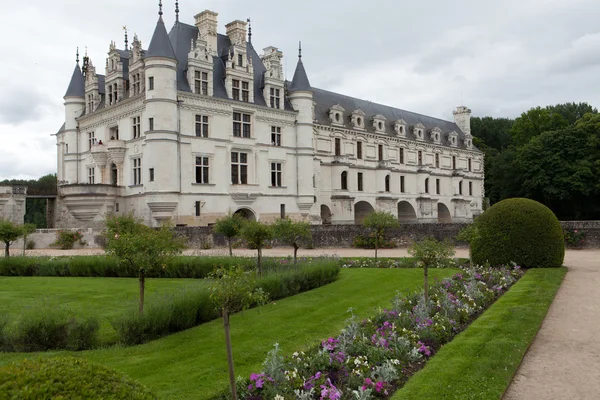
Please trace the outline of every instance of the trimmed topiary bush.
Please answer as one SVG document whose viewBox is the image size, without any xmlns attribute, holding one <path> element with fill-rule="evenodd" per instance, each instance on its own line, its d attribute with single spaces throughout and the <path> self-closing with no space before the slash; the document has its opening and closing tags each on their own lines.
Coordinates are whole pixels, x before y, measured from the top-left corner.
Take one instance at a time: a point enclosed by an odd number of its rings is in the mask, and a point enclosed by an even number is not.
<svg viewBox="0 0 600 400">
<path fill-rule="evenodd" d="M 475 222 L 477 233 L 471 242 L 471 250 L 473 262 L 477 264 L 488 262 L 494 266 L 514 262 L 523 267 L 531 268 L 542 267 L 559 267 L 563 264 L 565 249 L 562 228 L 557 218 L 551 210 L 539 202 L 522 198 L 514 198 L 501 201 L 494 205 L 477 218 Z"/>
<path fill-rule="evenodd" d="M 157 396 L 144 386 L 132 380 L 123 374 L 100 365 L 90 363 L 83 359 L 65 357 L 33 360 L 26 360 L 0 368 L 0 393 L 4 393 L 8 399 L 81 399 L 95 400 L 105 399 L 144 400 L 157 399 Z"/>
</svg>

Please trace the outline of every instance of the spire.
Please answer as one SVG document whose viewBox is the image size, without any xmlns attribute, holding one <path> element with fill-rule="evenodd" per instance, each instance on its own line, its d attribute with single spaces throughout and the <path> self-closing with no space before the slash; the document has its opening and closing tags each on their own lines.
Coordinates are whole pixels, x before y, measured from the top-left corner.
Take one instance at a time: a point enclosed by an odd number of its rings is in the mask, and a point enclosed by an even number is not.
<svg viewBox="0 0 600 400">
<path fill-rule="evenodd" d="M 76 63 L 79 64 L 79 49 L 77 46 L 76 57 Z"/>
<path fill-rule="evenodd" d="M 85 89 L 83 75 L 80 67 L 78 62 L 77 62 L 67 90 L 64 97 L 76 97 L 85 98 Z M 79 58 L 77 55 L 77 61 Z"/>
<path fill-rule="evenodd" d="M 125 39 L 124 38 L 125 45 L 125 49 L 126 51 L 129 50 L 128 45 L 128 34 L 127 27 L 125 26 L 123 26 L 123 29 L 125 33 L 124 35 Z"/>
<path fill-rule="evenodd" d="M 162 57 L 174 59 L 176 60 L 176 56 L 167 33 L 164 22 L 162 18 L 162 0 L 159 4 L 160 7 L 159 18 L 154 32 L 149 46 L 145 56 L 146 58 L 153 57 Z"/>
<path fill-rule="evenodd" d="M 251 45 L 252 34 L 251 18 L 247 18 L 248 28 L 248 41 Z"/>
<path fill-rule="evenodd" d="M 177 22 L 179 22 L 179 4 L 178 0 L 176 0 L 175 5 L 176 21 Z"/>
<path fill-rule="evenodd" d="M 299 45 L 299 53 L 297 66 L 291 83 L 289 87 L 289 91 L 311 91 L 311 86 L 306 72 L 302 60 L 302 53 L 301 42 Z"/>
<path fill-rule="evenodd" d="M 163 14 L 162 7 L 162 0 L 159 0 L 159 13 L 158 13 L 161 18 Z"/>
</svg>

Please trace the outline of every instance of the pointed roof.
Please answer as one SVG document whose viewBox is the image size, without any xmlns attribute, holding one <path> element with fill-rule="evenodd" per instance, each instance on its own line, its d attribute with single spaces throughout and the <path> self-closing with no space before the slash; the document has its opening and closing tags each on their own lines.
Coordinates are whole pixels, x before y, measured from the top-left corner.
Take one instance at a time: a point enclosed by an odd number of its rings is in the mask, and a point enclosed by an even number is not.
<svg viewBox="0 0 600 400">
<path fill-rule="evenodd" d="M 174 59 L 177 59 L 168 35 L 161 15 L 158 21 L 153 35 L 148 49 L 145 55 L 146 58 L 155 57 L 162 57 Z"/>
<path fill-rule="evenodd" d="M 69 85 L 64 97 L 85 97 L 85 88 L 83 76 L 81 69 L 78 63 L 77 63 L 75 68 Z"/>
<path fill-rule="evenodd" d="M 303 64 L 301 56 L 299 58 L 298 63 L 294 74 L 293 79 L 289 88 L 290 91 L 311 91 L 312 89 Z"/>
</svg>

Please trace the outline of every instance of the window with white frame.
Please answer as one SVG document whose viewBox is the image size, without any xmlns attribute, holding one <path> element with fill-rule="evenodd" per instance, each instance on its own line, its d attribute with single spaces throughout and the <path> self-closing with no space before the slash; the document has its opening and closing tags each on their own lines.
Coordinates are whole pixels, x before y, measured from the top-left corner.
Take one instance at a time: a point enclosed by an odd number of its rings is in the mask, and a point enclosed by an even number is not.
<svg viewBox="0 0 600 400">
<path fill-rule="evenodd" d="M 88 149 L 91 150 L 93 145 L 97 144 L 96 143 L 95 133 L 92 131 L 90 132 L 88 132 Z"/>
<path fill-rule="evenodd" d="M 148 120 L 149 126 L 149 130 L 152 131 L 154 130 L 154 118 L 149 118 Z"/>
<path fill-rule="evenodd" d="M 234 112 L 233 115 L 233 136 L 238 137 L 251 138 L 251 115 L 246 113 Z"/>
<path fill-rule="evenodd" d="M 118 126 L 114 126 L 114 127 L 109 128 L 109 135 L 111 140 L 119 140 L 119 131 Z"/>
<path fill-rule="evenodd" d="M 245 102 L 249 102 L 249 82 L 233 79 L 232 82 L 232 98 L 235 100 L 240 100 Z"/>
<path fill-rule="evenodd" d="M 400 191 L 401 193 L 405 193 L 405 178 L 404 176 L 400 176 Z"/>
<path fill-rule="evenodd" d="M 281 93 L 280 89 L 274 88 L 270 88 L 270 107 L 279 109 L 280 107 L 280 93 Z"/>
<path fill-rule="evenodd" d="M 89 168 L 88 169 L 88 184 L 95 184 L 95 168 L 93 167 Z"/>
<path fill-rule="evenodd" d="M 239 184 L 248 184 L 248 154 L 241 152 L 231 152 L 231 176 L 232 184 L 236 185 Z"/>
<path fill-rule="evenodd" d="M 131 161 L 133 161 L 133 185 L 141 185 L 142 183 L 142 178 L 141 169 L 142 171 L 141 164 L 141 158 L 135 158 Z"/>
<path fill-rule="evenodd" d="M 359 191 L 363 191 L 363 174 L 362 172 L 358 172 L 357 175 L 357 190 Z"/>
<path fill-rule="evenodd" d="M 195 135 L 198 137 L 202 137 L 207 138 L 209 135 L 209 117 L 204 115 L 196 115 L 195 118 Z"/>
<path fill-rule="evenodd" d="M 132 79 L 133 77 L 133 86 L 132 84 L 133 91 L 133 95 L 136 95 L 141 93 L 141 74 L 139 73 L 135 73 L 137 74 L 133 74 Z"/>
<path fill-rule="evenodd" d="M 275 146 L 281 146 L 281 127 L 273 126 L 271 128 L 271 137 L 272 145 Z"/>
<path fill-rule="evenodd" d="M 195 71 L 195 93 L 197 94 L 208 95 L 208 73 L 203 71 Z"/>
<path fill-rule="evenodd" d="M 282 185 L 282 164 L 280 163 L 271 163 L 271 186 L 276 187 L 281 187 Z"/>
<path fill-rule="evenodd" d="M 196 157 L 196 168 L 195 172 L 196 178 L 196 184 L 209 184 L 209 157 L 202 156 L 200 157 Z"/>
<path fill-rule="evenodd" d="M 113 91 L 113 103 L 111 104 L 116 104 L 118 100 L 118 86 L 116 83 L 112 85 Z"/>
<path fill-rule="evenodd" d="M 108 88 L 108 104 L 111 105 L 113 104 L 112 86 L 113 85 L 109 85 Z"/>
<path fill-rule="evenodd" d="M 141 137 L 141 117 L 139 116 L 132 118 L 133 135 L 133 139 L 135 139 Z"/>
<path fill-rule="evenodd" d="M 404 164 L 404 148 L 400 148 L 399 151 L 399 162 L 402 164 Z"/>
<path fill-rule="evenodd" d="M 361 140 L 360 142 L 359 140 L 356 145 L 356 155 L 357 159 L 363 159 L 362 144 Z"/>
<path fill-rule="evenodd" d="M 154 77 L 149 77 L 148 80 L 148 90 L 154 90 Z"/>
<path fill-rule="evenodd" d="M 88 108 L 89 112 L 93 112 L 94 110 L 94 99 L 93 94 L 89 94 L 88 97 Z"/>
</svg>

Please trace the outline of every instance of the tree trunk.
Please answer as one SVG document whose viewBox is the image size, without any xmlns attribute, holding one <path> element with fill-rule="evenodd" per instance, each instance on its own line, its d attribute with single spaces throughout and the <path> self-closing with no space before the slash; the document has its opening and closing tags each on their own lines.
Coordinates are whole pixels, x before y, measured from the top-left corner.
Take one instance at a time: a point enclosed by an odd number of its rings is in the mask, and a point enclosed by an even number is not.
<svg viewBox="0 0 600 400">
<path fill-rule="evenodd" d="M 298 265 L 297 264 L 297 253 L 299 248 L 295 243 L 294 246 L 294 266 Z"/>
<path fill-rule="evenodd" d="M 428 302 L 429 298 L 428 293 L 429 290 L 428 285 L 428 267 L 426 263 L 424 266 L 424 297 L 426 310 L 428 310 Z"/>
<path fill-rule="evenodd" d="M 230 335 L 230 326 L 229 315 L 227 311 L 223 310 L 223 319 L 228 360 L 228 364 L 229 376 L 231 391 L 233 400 L 237 400 L 236 380 L 235 379 L 233 358 L 231 342 Z"/>
<path fill-rule="evenodd" d="M 230 256 L 233 256 L 232 249 L 231 237 L 228 237 L 229 253 Z"/>
<path fill-rule="evenodd" d="M 261 276 L 262 276 L 262 248 L 260 247 L 258 247 L 258 254 L 257 265 L 258 275 Z"/>
<path fill-rule="evenodd" d="M 140 293 L 139 306 L 139 313 L 142 314 L 143 312 L 144 306 L 144 302 L 145 282 L 145 272 L 143 268 L 140 268 L 139 273 L 139 289 Z"/>
<path fill-rule="evenodd" d="M 9 250 L 10 245 L 7 243 L 5 243 L 5 256 L 7 259 L 10 255 Z"/>
</svg>

